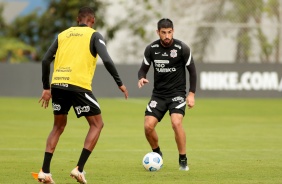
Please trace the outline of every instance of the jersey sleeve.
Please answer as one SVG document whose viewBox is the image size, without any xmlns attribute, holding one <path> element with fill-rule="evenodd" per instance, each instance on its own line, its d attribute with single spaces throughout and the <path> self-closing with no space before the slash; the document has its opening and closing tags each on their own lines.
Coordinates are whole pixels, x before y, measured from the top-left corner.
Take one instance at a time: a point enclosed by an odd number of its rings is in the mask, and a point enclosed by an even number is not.
<svg viewBox="0 0 282 184">
<path fill-rule="evenodd" d="M 189 73 L 189 81 L 190 85 L 189 92 L 191 92 L 195 93 L 196 91 L 197 75 L 195 64 L 192 55 L 191 50 L 186 44 L 182 43 L 183 49 L 183 53 L 185 64 L 186 67 Z"/>
<path fill-rule="evenodd" d="M 140 80 L 142 78 L 146 78 L 147 73 L 149 70 L 151 64 L 150 53 L 150 46 L 147 46 L 144 52 L 144 57 L 140 68 L 138 72 L 138 79 Z"/>
<path fill-rule="evenodd" d="M 97 53 L 101 59 L 102 60 L 104 65 L 107 70 L 111 75 L 114 79 L 116 83 L 118 86 L 122 86 L 123 84 L 116 69 L 115 65 L 108 52 L 106 46 L 105 42 L 102 35 L 98 32 L 94 32 L 91 39 L 91 43 L 90 47 L 91 53 L 95 56 Z"/>
<path fill-rule="evenodd" d="M 50 79 L 49 81 L 50 73 L 50 65 L 54 59 L 55 57 L 56 52 L 58 47 L 58 39 L 56 39 L 51 45 L 45 54 L 42 61 L 42 77 L 43 89 L 50 89 Z"/>
</svg>

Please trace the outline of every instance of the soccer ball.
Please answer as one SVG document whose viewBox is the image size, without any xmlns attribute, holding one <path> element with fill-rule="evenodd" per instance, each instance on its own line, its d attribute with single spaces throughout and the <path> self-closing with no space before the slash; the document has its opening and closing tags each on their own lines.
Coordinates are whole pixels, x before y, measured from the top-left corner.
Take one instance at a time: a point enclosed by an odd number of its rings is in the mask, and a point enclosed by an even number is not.
<svg viewBox="0 0 282 184">
<path fill-rule="evenodd" d="M 143 158 L 143 159 L 142 163 L 145 169 L 149 171 L 157 171 L 161 169 L 163 165 L 163 160 L 162 158 L 158 153 L 154 152 L 150 152 L 146 154 Z"/>
</svg>

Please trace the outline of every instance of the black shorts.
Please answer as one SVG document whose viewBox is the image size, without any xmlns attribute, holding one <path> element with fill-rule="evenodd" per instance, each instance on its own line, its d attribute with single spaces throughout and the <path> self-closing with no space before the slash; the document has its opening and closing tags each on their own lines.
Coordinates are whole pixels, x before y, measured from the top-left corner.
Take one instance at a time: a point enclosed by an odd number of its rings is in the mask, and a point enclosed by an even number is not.
<svg viewBox="0 0 282 184">
<path fill-rule="evenodd" d="M 181 114 L 184 116 L 185 115 L 186 103 L 186 99 L 185 95 L 179 96 L 178 94 L 178 96 L 167 98 L 152 96 L 147 106 L 145 113 L 146 117 L 148 115 L 156 117 L 158 120 L 160 122 L 166 113 L 168 110 L 171 116 L 172 113 L 176 113 Z"/>
<path fill-rule="evenodd" d="M 98 103 L 92 92 L 79 92 L 60 89 L 56 88 L 52 88 L 51 90 L 52 98 L 52 103 L 53 111 L 54 115 L 66 114 L 67 115 L 72 105 L 73 107 L 77 117 L 86 116 L 91 116 L 101 114 L 101 111 Z"/>
</svg>

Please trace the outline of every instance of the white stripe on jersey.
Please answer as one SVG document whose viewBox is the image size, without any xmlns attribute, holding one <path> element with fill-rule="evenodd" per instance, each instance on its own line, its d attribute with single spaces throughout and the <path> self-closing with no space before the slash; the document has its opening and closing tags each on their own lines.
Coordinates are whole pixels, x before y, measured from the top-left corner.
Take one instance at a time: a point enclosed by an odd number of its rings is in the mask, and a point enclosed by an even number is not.
<svg viewBox="0 0 282 184">
<path fill-rule="evenodd" d="M 187 62 L 186 65 L 186 66 L 190 65 L 192 55 L 191 54 L 191 48 L 190 50 L 189 57 Z"/>
<path fill-rule="evenodd" d="M 152 111 L 149 106 L 148 104 L 147 106 L 147 110 L 150 112 L 152 112 Z"/>
<path fill-rule="evenodd" d="M 143 60 L 146 65 L 150 65 L 146 58 L 145 56 Z"/>
<path fill-rule="evenodd" d="M 99 39 L 99 42 L 106 46 L 105 42 L 103 40 Z"/>
<path fill-rule="evenodd" d="M 99 108 L 100 108 L 99 104 L 92 98 L 88 95 L 85 93 L 85 97 L 93 103 Z"/>
<path fill-rule="evenodd" d="M 184 102 L 179 105 L 174 108 L 178 109 L 186 105 L 186 102 Z"/>
</svg>

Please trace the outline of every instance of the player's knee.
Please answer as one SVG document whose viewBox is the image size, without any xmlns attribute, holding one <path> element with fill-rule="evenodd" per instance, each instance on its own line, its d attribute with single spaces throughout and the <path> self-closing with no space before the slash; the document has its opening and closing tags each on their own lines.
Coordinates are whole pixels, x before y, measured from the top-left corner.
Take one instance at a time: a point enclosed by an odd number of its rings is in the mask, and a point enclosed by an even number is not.
<svg viewBox="0 0 282 184">
<path fill-rule="evenodd" d="M 104 126 L 104 122 L 103 121 L 99 121 L 95 123 L 95 127 L 101 130 L 102 130 Z"/>
<path fill-rule="evenodd" d="M 176 130 L 182 129 L 182 122 L 181 121 L 177 121 L 172 123 L 172 127 L 175 131 Z"/>
<path fill-rule="evenodd" d="M 64 132 L 65 126 L 66 125 L 55 125 L 53 128 L 54 131 L 60 133 L 58 134 L 62 134 Z"/>
<path fill-rule="evenodd" d="M 104 122 L 102 121 L 100 124 L 100 129 L 102 130 L 104 126 Z"/>
<path fill-rule="evenodd" d="M 155 127 L 153 125 L 146 123 L 148 124 L 144 124 L 144 127 L 145 133 L 149 133 L 153 131 Z"/>
</svg>

